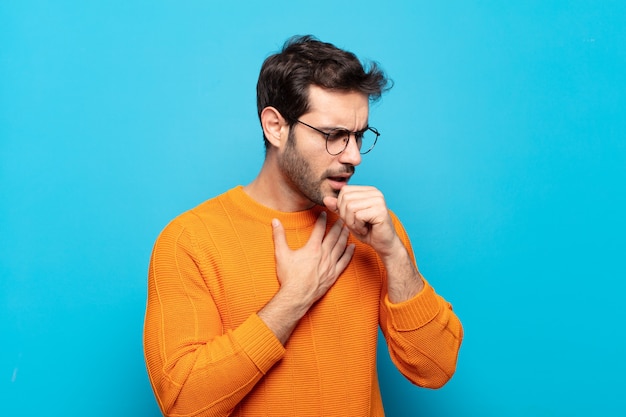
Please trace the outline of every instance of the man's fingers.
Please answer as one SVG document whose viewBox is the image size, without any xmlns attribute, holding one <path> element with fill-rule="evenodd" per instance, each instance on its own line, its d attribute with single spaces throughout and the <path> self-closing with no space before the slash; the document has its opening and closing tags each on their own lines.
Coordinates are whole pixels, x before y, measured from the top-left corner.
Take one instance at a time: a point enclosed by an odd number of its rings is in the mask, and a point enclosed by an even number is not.
<svg viewBox="0 0 626 417">
<path fill-rule="evenodd" d="M 281 253 L 284 249 L 288 247 L 286 240 L 284 228 L 281 223 L 278 219 L 273 219 L 272 222 L 273 239 L 274 241 L 275 253 Z"/>
<path fill-rule="evenodd" d="M 343 229 L 344 223 L 342 219 L 338 219 L 332 226 L 324 238 L 322 244 L 328 248 L 332 248 L 337 242 Z"/>
<path fill-rule="evenodd" d="M 373 187 L 365 186 L 345 186 L 341 191 L 337 199 L 336 204 L 337 212 L 351 232 L 358 236 L 365 236 L 369 234 L 373 226 L 386 222 L 387 211 L 386 204 L 381 192 Z"/>
<path fill-rule="evenodd" d="M 347 241 L 350 233 L 348 228 L 344 226 L 342 221 L 338 220 L 336 224 L 340 224 L 341 228 L 335 240 L 331 249 L 331 253 L 332 259 L 336 259 L 339 260 L 346 249 Z"/>
<path fill-rule="evenodd" d="M 331 211 L 333 212 L 337 212 L 338 210 L 338 200 L 336 197 L 326 196 L 323 200 L 324 205 Z"/>
<path fill-rule="evenodd" d="M 370 231 L 372 225 L 370 223 L 362 221 L 357 219 L 353 224 L 352 226 L 348 226 L 353 233 L 360 236 L 366 236 Z"/>
<path fill-rule="evenodd" d="M 380 212 L 372 207 L 368 207 L 360 210 L 353 214 L 353 220 L 352 224 L 347 224 L 348 227 L 354 232 L 358 234 L 365 235 L 370 232 L 373 225 L 379 224 L 383 222 L 385 219 L 380 217 Z"/>
<path fill-rule="evenodd" d="M 327 216 L 326 212 L 322 211 L 318 217 L 308 242 L 315 245 L 319 245 L 323 241 L 326 230 L 326 222 Z"/>
<path fill-rule="evenodd" d="M 346 248 L 342 255 L 338 260 L 336 264 L 336 271 L 339 273 L 336 275 L 340 275 L 345 269 L 348 265 L 352 258 L 354 254 L 355 248 L 355 244 L 351 244 L 346 247 Z"/>
</svg>

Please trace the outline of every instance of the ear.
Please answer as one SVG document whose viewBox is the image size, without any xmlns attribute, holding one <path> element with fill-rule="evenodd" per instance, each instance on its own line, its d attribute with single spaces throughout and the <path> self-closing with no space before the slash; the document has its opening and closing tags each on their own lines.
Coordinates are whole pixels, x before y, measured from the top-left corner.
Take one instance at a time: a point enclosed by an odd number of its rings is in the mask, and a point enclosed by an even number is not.
<svg viewBox="0 0 626 417">
<path fill-rule="evenodd" d="M 276 108 L 270 106 L 264 108 L 261 113 L 261 123 L 265 137 L 274 146 L 279 148 L 287 141 L 289 125 Z"/>
</svg>

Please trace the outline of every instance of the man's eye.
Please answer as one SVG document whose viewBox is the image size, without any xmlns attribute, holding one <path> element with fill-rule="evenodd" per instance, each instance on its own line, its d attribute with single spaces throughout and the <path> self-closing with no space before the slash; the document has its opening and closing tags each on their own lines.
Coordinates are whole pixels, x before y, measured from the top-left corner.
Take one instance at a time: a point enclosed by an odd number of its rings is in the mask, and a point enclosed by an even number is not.
<svg viewBox="0 0 626 417">
<path fill-rule="evenodd" d="M 345 140 L 346 137 L 349 137 L 350 133 L 348 131 L 339 129 L 337 130 L 333 130 L 329 132 L 328 137 L 328 141 L 334 142 L 336 141 Z"/>
</svg>

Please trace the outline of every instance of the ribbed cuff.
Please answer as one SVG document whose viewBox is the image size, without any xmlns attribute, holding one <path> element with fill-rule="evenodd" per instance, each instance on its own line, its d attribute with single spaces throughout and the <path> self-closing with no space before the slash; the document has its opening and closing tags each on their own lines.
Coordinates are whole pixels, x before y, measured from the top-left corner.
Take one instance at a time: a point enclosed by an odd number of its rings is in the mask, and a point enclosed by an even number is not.
<svg viewBox="0 0 626 417">
<path fill-rule="evenodd" d="M 233 331 L 233 335 L 240 344 L 246 353 L 256 365 L 260 371 L 264 374 L 268 372 L 276 362 L 282 358 L 285 352 L 285 348 L 283 346 L 274 334 L 256 314 L 249 317 L 243 324 Z"/>
<path fill-rule="evenodd" d="M 440 307 L 440 299 L 436 294 L 433 288 L 424 280 L 424 288 L 413 298 L 403 302 L 395 304 L 390 301 L 388 297 L 385 297 L 385 304 L 390 314 L 391 321 L 394 328 L 399 331 L 409 331 L 417 329 L 428 323 L 438 314 Z"/>
</svg>

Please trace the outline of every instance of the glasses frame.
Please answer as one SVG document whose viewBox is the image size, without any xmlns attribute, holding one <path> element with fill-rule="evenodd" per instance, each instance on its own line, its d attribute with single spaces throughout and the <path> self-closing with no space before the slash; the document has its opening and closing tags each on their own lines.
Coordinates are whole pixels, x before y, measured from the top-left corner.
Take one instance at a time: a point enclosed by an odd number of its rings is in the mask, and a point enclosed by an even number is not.
<svg viewBox="0 0 626 417">
<path fill-rule="evenodd" d="M 330 155 L 335 156 L 339 155 L 344 152 L 348 145 L 350 140 L 350 137 L 354 136 L 356 141 L 356 136 L 360 134 L 363 135 L 365 132 L 370 131 L 376 135 L 374 140 L 371 146 L 367 150 L 363 151 L 359 149 L 360 154 L 364 155 L 370 152 L 375 146 L 380 135 L 379 131 L 376 128 L 368 126 L 368 127 L 360 131 L 352 132 L 346 129 L 339 128 L 333 129 L 329 132 L 326 132 L 308 124 L 300 120 L 296 119 L 296 122 L 301 124 L 323 135 L 326 141 L 325 146 L 326 150 Z M 337 153 L 331 153 L 328 148 L 329 136 L 336 130 L 345 131 L 348 135 L 348 140 L 344 141 L 344 146 L 342 150 Z"/>
</svg>

